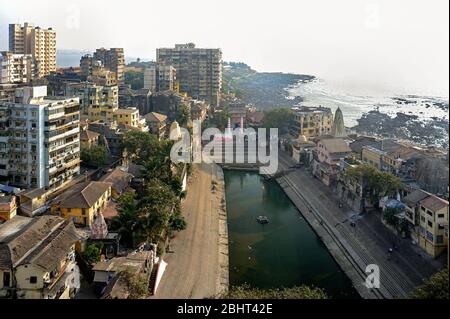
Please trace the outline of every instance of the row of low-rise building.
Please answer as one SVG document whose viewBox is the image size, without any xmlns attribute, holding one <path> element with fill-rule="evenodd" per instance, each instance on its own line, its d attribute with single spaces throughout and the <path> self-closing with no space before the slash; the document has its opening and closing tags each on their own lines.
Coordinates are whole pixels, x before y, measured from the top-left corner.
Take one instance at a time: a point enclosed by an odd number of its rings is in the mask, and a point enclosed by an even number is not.
<svg viewBox="0 0 450 319">
<path fill-rule="evenodd" d="M 291 134 L 299 137 L 292 141 L 292 156 L 295 161 L 310 168 L 313 174 L 322 182 L 333 189 L 341 200 L 355 211 L 360 212 L 366 208 L 367 200 L 363 196 L 363 185 L 354 180 L 349 180 L 346 176 L 346 171 L 350 168 L 366 163 L 380 171 L 387 172 L 399 177 L 406 186 L 401 198 L 382 198 L 379 205 L 384 209 L 391 207 L 398 209 L 397 218 L 407 222 L 411 238 L 428 254 L 433 257 L 437 257 L 448 248 L 448 201 L 428 191 L 420 188 L 430 186 L 421 180 L 422 176 L 438 171 L 442 175 L 447 175 L 447 180 L 443 179 L 436 189 L 448 194 L 448 176 L 443 168 L 435 163 L 447 160 L 446 154 L 437 150 L 428 150 L 389 139 L 361 136 L 348 136 L 344 125 L 342 112 L 338 109 L 333 117 L 330 109 L 324 108 L 301 107 L 294 109 L 295 119 L 291 130 Z M 434 165 L 429 165 L 429 169 L 425 172 L 418 172 L 416 161 L 432 160 Z"/>
</svg>

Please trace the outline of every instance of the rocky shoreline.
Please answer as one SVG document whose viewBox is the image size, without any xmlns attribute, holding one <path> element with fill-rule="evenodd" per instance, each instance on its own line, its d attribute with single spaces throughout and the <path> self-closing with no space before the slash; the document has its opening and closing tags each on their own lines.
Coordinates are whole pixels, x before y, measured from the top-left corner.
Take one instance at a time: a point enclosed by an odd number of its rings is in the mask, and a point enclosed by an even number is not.
<svg viewBox="0 0 450 319">
<path fill-rule="evenodd" d="M 428 121 L 420 119 L 417 115 L 409 115 L 398 111 L 395 118 L 376 110 L 374 110 L 362 115 L 357 126 L 350 128 L 358 133 L 391 138 L 404 139 L 420 145 L 435 146 L 441 148 L 448 149 L 449 143 L 449 123 L 447 119 L 434 118 Z"/>
</svg>

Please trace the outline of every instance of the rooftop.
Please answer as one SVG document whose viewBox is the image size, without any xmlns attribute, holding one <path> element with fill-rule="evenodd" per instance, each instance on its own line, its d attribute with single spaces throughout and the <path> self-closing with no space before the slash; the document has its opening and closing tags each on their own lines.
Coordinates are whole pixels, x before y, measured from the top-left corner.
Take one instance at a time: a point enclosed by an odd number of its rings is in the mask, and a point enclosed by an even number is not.
<svg viewBox="0 0 450 319">
<path fill-rule="evenodd" d="M 420 201 L 420 204 L 424 207 L 433 211 L 436 211 L 445 207 L 449 205 L 449 202 L 445 200 L 434 195 L 431 195 L 424 199 L 425 200 Z"/>
<path fill-rule="evenodd" d="M 97 137 L 101 134 L 96 133 L 87 129 L 85 130 L 81 130 L 80 133 L 80 140 L 85 141 L 93 140 L 94 139 L 99 138 Z"/>
<path fill-rule="evenodd" d="M 0 269 L 8 269 L 23 264 L 32 264 L 47 271 L 52 271 L 68 253 L 70 248 L 78 239 L 74 225 L 60 217 L 47 215 L 39 217 L 32 218 L 17 216 L 6 222 L 0 228 Z"/>
<path fill-rule="evenodd" d="M 350 148 L 344 140 L 340 138 L 329 138 L 320 140 L 319 144 L 321 144 L 327 149 L 329 153 L 342 153 L 351 152 Z"/>
<path fill-rule="evenodd" d="M 91 181 L 93 182 L 84 182 L 76 184 L 69 189 L 58 197 L 59 200 L 61 200 L 60 207 L 65 208 L 89 208 L 93 206 L 107 190 L 111 187 L 111 183 L 101 182 Z"/>
<path fill-rule="evenodd" d="M 103 182 L 110 183 L 112 188 L 116 191 L 120 193 L 121 193 L 127 189 L 131 180 L 133 177 L 133 175 L 124 171 L 119 167 L 116 167 L 115 169 L 105 175 L 101 177 L 100 181 Z"/>
<path fill-rule="evenodd" d="M 414 206 L 422 200 L 429 196 L 430 194 L 422 190 L 418 189 L 419 190 L 415 190 L 402 199 L 406 204 Z"/>
<path fill-rule="evenodd" d="M 161 123 L 167 120 L 167 116 L 163 114 L 155 112 L 151 112 L 144 115 L 145 120 L 149 122 L 157 122 Z"/>
</svg>

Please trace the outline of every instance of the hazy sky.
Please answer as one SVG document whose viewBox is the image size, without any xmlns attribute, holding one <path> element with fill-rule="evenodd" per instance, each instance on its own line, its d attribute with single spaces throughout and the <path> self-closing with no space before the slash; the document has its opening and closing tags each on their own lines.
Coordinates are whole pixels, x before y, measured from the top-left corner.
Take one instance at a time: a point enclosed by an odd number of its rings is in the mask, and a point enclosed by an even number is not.
<svg viewBox="0 0 450 319">
<path fill-rule="evenodd" d="M 221 47 L 225 61 L 243 61 L 260 71 L 282 71 L 317 75 L 339 88 L 353 92 L 376 93 L 392 92 L 443 95 L 448 97 L 449 77 L 449 0 L 443 0 L 262 0 L 172 0 L 168 1 L 120 0 L 39 0 L 39 6 L 30 0 L 0 0 L 0 48 L 7 49 L 7 24 L 28 21 L 43 27 L 53 26 L 57 33 L 57 45 L 59 49 L 83 49 L 90 50 L 100 47 L 124 47 L 126 55 L 154 59 L 156 47 L 171 47 L 175 43 L 195 42 L 199 47 Z"/>
</svg>

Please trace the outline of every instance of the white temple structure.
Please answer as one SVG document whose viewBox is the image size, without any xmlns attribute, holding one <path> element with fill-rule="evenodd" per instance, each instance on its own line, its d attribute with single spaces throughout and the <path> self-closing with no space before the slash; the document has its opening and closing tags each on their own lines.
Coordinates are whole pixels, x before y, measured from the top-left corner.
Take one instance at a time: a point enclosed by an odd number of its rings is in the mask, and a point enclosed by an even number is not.
<svg viewBox="0 0 450 319">
<path fill-rule="evenodd" d="M 346 127 L 345 129 L 343 114 L 340 108 L 338 107 L 335 113 L 334 118 L 332 129 L 332 133 L 333 137 L 338 138 L 343 138 L 347 137 Z"/>
</svg>

